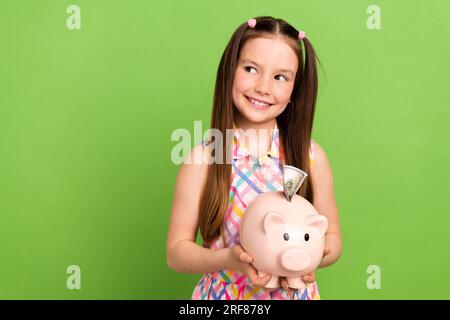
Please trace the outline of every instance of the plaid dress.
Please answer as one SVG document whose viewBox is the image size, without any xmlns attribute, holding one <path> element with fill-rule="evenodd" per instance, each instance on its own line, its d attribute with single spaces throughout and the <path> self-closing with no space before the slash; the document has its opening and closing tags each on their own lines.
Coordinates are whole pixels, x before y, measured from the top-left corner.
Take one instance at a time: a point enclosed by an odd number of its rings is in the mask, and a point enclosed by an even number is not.
<svg viewBox="0 0 450 320">
<path fill-rule="evenodd" d="M 256 196 L 267 191 L 283 191 L 282 151 L 280 152 L 278 128 L 275 123 L 270 150 L 267 154 L 257 158 L 248 153 L 238 130 L 234 127 L 234 134 L 232 156 L 232 181 L 229 194 L 229 203 L 224 218 L 224 229 L 226 233 L 226 244 L 222 242 L 222 237 L 217 238 L 211 245 L 210 249 L 220 249 L 226 247 L 231 247 L 236 244 L 240 244 L 239 233 L 240 222 L 247 206 Z M 252 286 L 247 276 L 236 270 L 227 269 L 217 272 L 205 273 L 198 282 L 192 294 L 192 299 L 199 300 L 253 300 L 305 300 L 320 299 L 316 282 L 308 283 L 306 288 L 288 293 L 281 288 L 271 292 L 267 292 L 262 288 Z M 312 166 L 314 159 L 314 141 L 311 139 L 310 156 L 310 162 Z"/>
</svg>

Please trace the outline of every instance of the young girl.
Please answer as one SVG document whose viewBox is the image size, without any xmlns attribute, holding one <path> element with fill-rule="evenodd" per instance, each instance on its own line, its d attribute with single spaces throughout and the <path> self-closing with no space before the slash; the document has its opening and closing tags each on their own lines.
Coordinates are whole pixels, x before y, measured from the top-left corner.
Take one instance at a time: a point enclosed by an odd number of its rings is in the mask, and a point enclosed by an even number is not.
<svg viewBox="0 0 450 320">
<path fill-rule="evenodd" d="M 325 236 L 326 245 L 320 267 L 324 267 L 335 263 L 341 255 L 341 235 L 337 208 L 334 196 L 332 172 L 325 152 L 311 137 L 317 92 L 317 83 L 316 57 L 312 46 L 303 31 L 299 31 L 283 20 L 265 16 L 250 20 L 240 25 L 232 36 L 223 54 L 218 68 L 212 114 L 211 127 L 223 133 L 232 130 L 232 142 L 220 143 L 222 155 L 230 154 L 224 162 L 210 162 L 212 139 L 192 149 L 189 159 L 198 159 L 202 161 L 182 164 L 177 179 L 167 241 L 167 261 L 170 268 L 181 273 L 204 273 L 193 292 L 192 299 L 320 299 L 314 273 L 302 277 L 307 284 L 306 289 L 294 290 L 287 287 L 286 279 L 280 278 L 280 289 L 264 289 L 271 276 L 258 277 L 258 271 L 252 266 L 252 258 L 239 244 L 239 224 L 247 206 L 256 196 L 270 190 L 283 190 L 283 164 L 293 165 L 309 174 L 298 193 L 312 203 L 319 213 L 327 217 L 329 226 Z M 199 247 L 195 241 L 199 227 L 204 245 Z M 257 134 L 245 134 L 251 131 Z"/>
</svg>

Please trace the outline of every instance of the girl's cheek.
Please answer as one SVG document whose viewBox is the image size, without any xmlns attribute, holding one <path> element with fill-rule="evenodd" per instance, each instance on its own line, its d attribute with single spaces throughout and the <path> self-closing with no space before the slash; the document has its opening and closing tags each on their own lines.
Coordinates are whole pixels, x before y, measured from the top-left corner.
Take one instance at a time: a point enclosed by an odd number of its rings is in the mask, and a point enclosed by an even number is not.
<svg viewBox="0 0 450 320">
<path fill-rule="evenodd" d="M 283 100 L 289 100 L 290 96 L 291 98 L 293 87 L 293 85 L 289 85 L 291 86 L 282 86 L 284 87 L 280 88 L 279 95 L 280 99 Z"/>
<path fill-rule="evenodd" d="M 235 81 L 235 84 L 238 90 L 244 90 L 248 89 L 248 87 L 252 85 L 254 81 L 253 77 L 247 73 L 243 73 L 242 71 L 238 71 L 236 74 L 234 81 Z"/>
<path fill-rule="evenodd" d="M 243 91 L 247 90 L 252 88 L 253 84 L 253 81 L 252 80 L 247 78 L 248 79 L 242 79 L 240 83 L 240 89 Z"/>
</svg>

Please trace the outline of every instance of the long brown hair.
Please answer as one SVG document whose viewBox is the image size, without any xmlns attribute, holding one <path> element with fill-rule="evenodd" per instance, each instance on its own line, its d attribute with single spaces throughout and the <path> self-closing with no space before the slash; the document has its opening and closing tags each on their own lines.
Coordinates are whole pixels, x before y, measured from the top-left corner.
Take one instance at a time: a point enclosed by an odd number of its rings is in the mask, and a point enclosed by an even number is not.
<svg viewBox="0 0 450 320">
<path fill-rule="evenodd" d="M 257 22 L 255 28 L 249 28 L 247 22 L 243 23 L 236 29 L 223 52 L 217 72 L 214 95 L 210 128 L 219 129 L 224 135 L 227 129 L 233 129 L 233 121 L 236 110 L 233 104 L 232 95 L 232 87 L 241 49 L 248 40 L 259 37 L 282 36 L 295 52 L 298 58 L 298 68 L 291 97 L 291 101 L 285 109 L 276 119 L 279 130 L 280 140 L 282 146 L 284 163 L 295 166 L 307 172 L 308 176 L 298 193 L 309 201 L 313 202 L 313 195 L 310 176 L 309 151 L 318 87 L 316 60 L 320 63 L 309 41 L 306 37 L 302 39 L 305 50 L 305 55 L 303 59 L 303 50 L 298 36 L 299 31 L 283 20 L 267 16 L 255 18 Z M 199 220 L 200 232 L 206 246 L 220 235 L 224 237 L 223 220 L 228 204 L 228 198 L 231 181 L 231 165 L 228 158 L 224 163 L 213 163 L 208 165 L 207 176 L 199 207 L 200 211 Z M 225 139 L 227 143 L 223 143 L 223 155 L 227 155 L 227 148 L 231 147 L 229 139 Z"/>
</svg>

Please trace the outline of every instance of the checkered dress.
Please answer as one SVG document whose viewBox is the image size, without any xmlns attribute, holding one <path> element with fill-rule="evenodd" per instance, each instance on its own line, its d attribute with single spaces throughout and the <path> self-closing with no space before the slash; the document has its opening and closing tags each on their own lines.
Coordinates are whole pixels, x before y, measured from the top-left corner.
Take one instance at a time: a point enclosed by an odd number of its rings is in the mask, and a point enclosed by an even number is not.
<svg viewBox="0 0 450 320">
<path fill-rule="evenodd" d="M 234 128 L 234 134 L 232 158 L 232 183 L 230 189 L 228 207 L 224 217 L 224 229 L 226 233 L 226 242 L 225 246 L 221 236 L 211 244 L 210 249 L 218 249 L 235 245 L 240 243 L 239 234 L 239 228 L 242 217 L 248 204 L 257 196 L 267 191 L 283 191 L 282 155 L 279 144 L 279 133 L 276 124 L 272 136 L 271 148 L 267 155 L 263 155 L 257 158 L 249 154 L 243 143 L 243 137 L 241 138 L 238 130 Z M 252 286 L 247 276 L 236 270 L 226 269 L 221 271 L 203 274 L 192 294 L 192 299 L 199 300 L 217 299 L 222 300 L 234 300 L 238 299 L 253 300 L 268 300 L 272 299 L 283 300 L 305 300 L 320 299 L 320 297 L 316 283 L 307 283 L 307 288 L 288 293 L 281 288 L 268 293 L 261 288 Z M 314 160 L 314 141 L 311 139 L 310 156 L 311 166 Z"/>
</svg>

